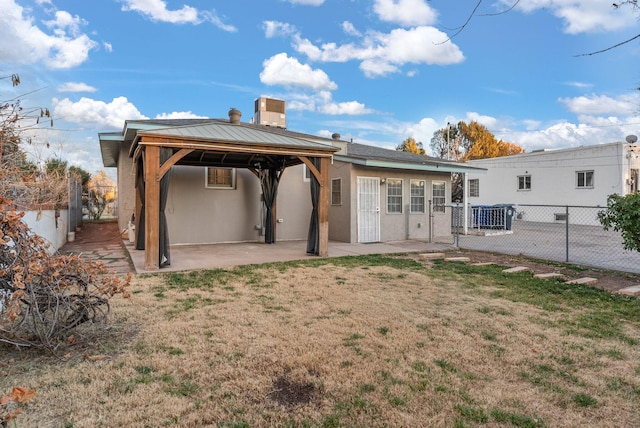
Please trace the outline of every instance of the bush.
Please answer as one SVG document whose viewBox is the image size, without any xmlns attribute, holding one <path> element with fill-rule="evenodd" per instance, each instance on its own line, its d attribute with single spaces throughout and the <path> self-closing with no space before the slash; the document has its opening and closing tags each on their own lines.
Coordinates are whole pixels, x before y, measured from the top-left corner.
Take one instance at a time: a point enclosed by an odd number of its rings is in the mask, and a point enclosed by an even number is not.
<svg viewBox="0 0 640 428">
<path fill-rule="evenodd" d="M 78 339 L 71 334 L 80 326 L 87 325 L 92 329 L 105 324 L 110 309 L 109 299 L 118 293 L 128 298 L 127 288 L 131 277 L 120 278 L 102 264 L 83 260 L 76 256 L 65 256 L 49 253 L 47 243 L 40 237 L 32 233 L 22 219 L 25 213 L 18 213 L 11 206 L 11 202 L 0 195 L 0 341 L 20 347 L 43 348 L 53 351 L 62 344 Z"/>
<path fill-rule="evenodd" d="M 613 229 L 622 233 L 623 243 L 623 247 L 627 250 L 631 250 L 640 251 L 640 193 L 634 193 L 625 196 L 621 196 L 616 194 L 609 195 L 607 199 L 607 210 L 598 213 L 598 218 L 605 230 Z"/>
</svg>

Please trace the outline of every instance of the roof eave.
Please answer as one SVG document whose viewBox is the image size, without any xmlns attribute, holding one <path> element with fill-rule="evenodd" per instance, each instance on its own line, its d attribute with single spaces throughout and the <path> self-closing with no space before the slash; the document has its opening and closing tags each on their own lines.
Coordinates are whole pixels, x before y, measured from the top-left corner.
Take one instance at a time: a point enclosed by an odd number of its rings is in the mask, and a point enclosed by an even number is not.
<svg viewBox="0 0 640 428">
<path fill-rule="evenodd" d="M 118 133 L 99 133 L 99 140 L 102 159 L 104 167 L 117 167 L 118 160 L 120 148 L 122 141 L 122 134 Z"/>
<path fill-rule="evenodd" d="M 368 159 L 350 157 L 348 156 L 334 155 L 334 159 L 337 161 L 342 161 L 369 167 L 373 167 L 395 169 L 400 169 L 420 171 L 426 171 L 452 173 L 466 173 L 470 172 L 479 173 L 486 173 L 487 169 L 476 167 L 469 167 L 457 164 L 442 163 L 419 164 L 391 161 L 387 161 Z"/>
</svg>

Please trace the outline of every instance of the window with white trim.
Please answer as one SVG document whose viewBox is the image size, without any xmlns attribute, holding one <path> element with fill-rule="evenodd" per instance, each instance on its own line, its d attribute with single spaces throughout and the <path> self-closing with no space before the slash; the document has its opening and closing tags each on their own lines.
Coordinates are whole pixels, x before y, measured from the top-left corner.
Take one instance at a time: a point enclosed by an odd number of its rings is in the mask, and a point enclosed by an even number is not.
<svg viewBox="0 0 640 428">
<path fill-rule="evenodd" d="M 410 180 L 410 213 L 425 213 L 425 188 L 426 182 L 423 180 Z"/>
<path fill-rule="evenodd" d="M 445 182 L 435 181 L 432 184 L 432 190 L 433 212 L 445 212 L 446 194 L 446 186 Z"/>
<path fill-rule="evenodd" d="M 468 196 L 471 197 L 479 197 L 479 179 L 471 179 L 468 181 L 469 185 L 469 189 Z"/>
<path fill-rule="evenodd" d="M 403 197 L 402 193 L 403 181 L 400 179 L 395 179 L 391 178 L 386 180 L 387 190 L 387 213 L 392 214 L 402 214 Z"/>
<path fill-rule="evenodd" d="M 532 190 L 531 189 L 531 176 L 529 175 L 524 175 L 522 176 L 518 176 L 518 191 Z"/>
<path fill-rule="evenodd" d="M 235 189 L 236 183 L 236 169 L 234 168 L 207 167 L 206 170 L 205 188 L 226 189 Z"/>
<path fill-rule="evenodd" d="M 303 164 L 303 181 L 308 182 L 310 181 L 312 175 L 311 171 L 306 164 Z"/>
<path fill-rule="evenodd" d="M 336 178 L 331 180 L 331 205 L 341 205 L 341 178 Z"/>
<path fill-rule="evenodd" d="M 594 171 L 576 171 L 576 188 L 594 188 Z"/>
</svg>

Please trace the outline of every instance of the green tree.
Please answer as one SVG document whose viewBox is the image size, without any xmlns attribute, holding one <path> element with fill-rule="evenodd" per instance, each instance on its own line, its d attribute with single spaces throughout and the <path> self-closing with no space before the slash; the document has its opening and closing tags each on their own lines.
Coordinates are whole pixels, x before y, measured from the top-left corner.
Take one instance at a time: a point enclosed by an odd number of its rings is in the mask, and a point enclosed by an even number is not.
<svg viewBox="0 0 640 428">
<path fill-rule="evenodd" d="M 70 166 L 69 169 L 69 174 L 77 178 L 81 184 L 83 188 L 83 190 L 87 190 L 87 186 L 91 178 L 91 174 L 85 170 L 79 167 L 75 166 Z"/>
<path fill-rule="evenodd" d="M 409 137 L 404 140 L 401 144 L 396 147 L 396 150 L 416 154 L 425 155 L 426 153 L 421 142 L 416 142 L 415 138 Z"/>
<path fill-rule="evenodd" d="M 640 193 L 636 192 L 625 196 L 621 196 L 617 194 L 609 195 L 607 199 L 607 209 L 598 213 L 598 219 L 603 226 L 604 230 L 612 229 L 615 231 L 621 232 L 623 240 L 623 247 L 627 250 L 631 250 L 640 251 Z"/>
</svg>

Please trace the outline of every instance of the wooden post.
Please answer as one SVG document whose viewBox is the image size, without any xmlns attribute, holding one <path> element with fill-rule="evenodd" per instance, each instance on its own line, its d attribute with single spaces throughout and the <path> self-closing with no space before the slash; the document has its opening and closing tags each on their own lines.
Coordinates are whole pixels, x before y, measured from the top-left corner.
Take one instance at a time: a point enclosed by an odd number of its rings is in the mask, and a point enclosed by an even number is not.
<svg viewBox="0 0 640 428">
<path fill-rule="evenodd" d="M 320 188 L 320 192 L 318 204 L 319 230 L 319 256 L 324 257 L 328 257 L 328 250 L 329 216 L 330 194 L 330 178 L 329 174 L 330 162 L 330 158 L 326 157 L 322 157 L 320 161 L 320 173 L 321 179 L 319 180 Z"/>
<path fill-rule="evenodd" d="M 145 270 L 155 270 L 159 269 L 159 224 L 160 182 L 158 177 L 160 168 L 160 148 L 156 146 L 145 146 L 144 174 L 145 180 Z"/>
</svg>

